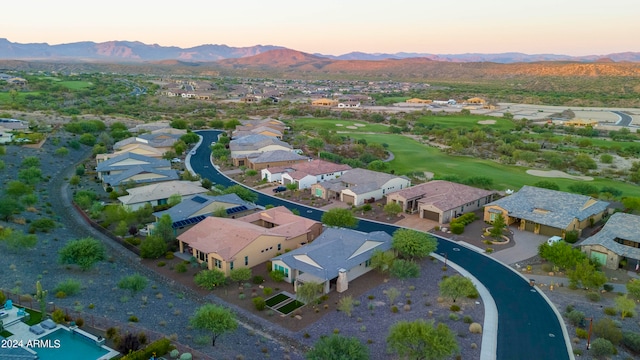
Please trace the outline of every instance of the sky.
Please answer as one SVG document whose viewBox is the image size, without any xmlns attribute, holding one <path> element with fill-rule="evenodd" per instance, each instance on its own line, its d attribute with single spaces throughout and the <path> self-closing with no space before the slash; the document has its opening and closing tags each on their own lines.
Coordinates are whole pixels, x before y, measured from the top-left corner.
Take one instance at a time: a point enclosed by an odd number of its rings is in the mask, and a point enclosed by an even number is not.
<svg viewBox="0 0 640 360">
<path fill-rule="evenodd" d="M 304 52 L 337 55 L 358 51 L 370 53 L 388 53 L 407 52 L 441 54 L 520 52 L 530 54 L 600 55 L 627 51 L 640 52 L 640 0 L 540 0 L 534 1 L 512 0 L 489 0 L 484 2 L 467 0 L 436 1 L 430 0 L 326 0 L 320 1 L 286 0 L 265 1 L 251 0 L 222 1 L 218 0 L 155 1 L 143 0 L 113 0 L 101 2 L 82 0 L 32 0 L 28 1 L 6 1 L 1 5 L 0 37 L 16 43 L 47 43 L 51 45 L 84 41 L 100 42 L 122 40 L 186 48 L 204 44 L 222 44 L 234 47 L 245 47 L 257 45 L 277 45 Z"/>
</svg>

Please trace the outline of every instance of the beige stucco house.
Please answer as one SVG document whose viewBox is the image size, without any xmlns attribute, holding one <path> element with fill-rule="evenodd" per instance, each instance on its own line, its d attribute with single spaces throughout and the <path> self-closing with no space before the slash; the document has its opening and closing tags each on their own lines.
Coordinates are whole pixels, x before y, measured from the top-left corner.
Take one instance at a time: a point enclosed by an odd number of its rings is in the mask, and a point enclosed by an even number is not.
<svg viewBox="0 0 640 360">
<path fill-rule="evenodd" d="M 322 231 L 322 224 L 318 222 L 295 215 L 285 207 L 277 207 L 236 219 L 212 217 L 206 218 L 190 229 L 178 236 L 180 251 L 190 253 L 200 262 L 206 262 L 209 269 L 217 269 L 228 275 L 235 268 L 251 268 L 289 250 L 297 248 L 312 241 L 319 236 Z"/>
<path fill-rule="evenodd" d="M 611 269 L 616 269 L 621 268 L 629 270 L 638 270 L 640 267 L 640 216 L 624 213 L 614 213 L 608 220 L 604 226 L 600 231 L 584 240 L 580 245 L 582 251 L 586 253 L 589 258 Z"/>
</svg>

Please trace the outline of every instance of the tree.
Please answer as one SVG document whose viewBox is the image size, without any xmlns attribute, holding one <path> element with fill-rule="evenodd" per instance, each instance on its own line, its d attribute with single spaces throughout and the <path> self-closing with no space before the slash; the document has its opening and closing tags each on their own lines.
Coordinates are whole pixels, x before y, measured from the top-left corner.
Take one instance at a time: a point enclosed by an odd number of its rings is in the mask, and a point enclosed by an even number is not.
<svg viewBox="0 0 640 360">
<path fill-rule="evenodd" d="M 97 263 L 106 259 L 106 251 L 104 245 L 99 241 L 93 238 L 83 238 L 81 239 L 73 240 L 67 243 L 59 252 L 59 262 L 62 264 L 75 264 L 85 271 L 90 269 Z"/>
<path fill-rule="evenodd" d="M 123 277 L 118 283 L 118 287 L 124 290 L 129 290 L 132 296 L 146 288 L 148 282 L 147 278 L 137 273 L 127 276 Z"/>
<path fill-rule="evenodd" d="M 612 342 L 603 338 L 597 338 L 591 343 L 590 348 L 593 354 L 596 358 L 600 358 L 615 354 L 616 352 L 615 346 L 612 343 Z"/>
<path fill-rule="evenodd" d="M 227 332 L 231 332 L 236 330 L 238 325 L 234 315 L 228 310 L 220 306 L 212 304 L 205 304 L 196 310 L 194 316 L 190 318 L 190 324 L 194 328 L 208 331 L 212 333 L 212 346 L 214 346 L 218 337 Z"/>
<path fill-rule="evenodd" d="M 6 184 L 5 191 L 6 195 L 11 196 L 9 197 L 17 198 L 24 195 L 30 194 L 33 192 L 33 188 L 26 184 L 21 181 L 14 180 Z"/>
<path fill-rule="evenodd" d="M 626 316 L 635 316 L 635 310 L 636 304 L 634 299 L 630 299 L 626 295 L 622 296 L 615 297 L 615 302 L 616 308 L 621 314 L 621 318 L 623 321 Z"/>
<path fill-rule="evenodd" d="M 20 166 L 23 168 L 38 167 L 40 167 L 41 163 L 39 158 L 35 156 L 28 156 L 23 159 Z"/>
<path fill-rule="evenodd" d="M 383 209 L 385 213 L 389 218 L 397 216 L 398 214 L 402 212 L 402 206 L 399 204 L 395 202 L 391 202 L 391 203 L 386 204 Z"/>
<path fill-rule="evenodd" d="M 456 299 L 460 297 L 472 296 L 478 293 L 476 288 L 472 281 L 465 277 L 458 275 L 454 275 L 446 278 L 439 283 L 440 295 L 444 297 L 448 297 L 452 298 L 453 302 L 456 302 Z"/>
<path fill-rule="evenodd" d="M 321 338 L 315 343 L 313 348 L 305 354 L 306 359 L 311 360 L 369 360 L 369 349 L 355 337 L 345 337 L 334 334 L 330 336 Z"/>
<path fill-rule="evenodd" d="M 546 241 L 539 246 L 539 256 L 549 261 L 555 265 L 563 269 L 573 269 L 579 263 L 586 259 L 586 255 L 578 249 L 574 248 L 569 244 L 565 242 L 559 242 L 549 245 Z"/>
<path fill-rule="evenodd" d="M 631 279 L 626 285 L 626 287 L 628 295 L 637 300 L 640 300 L 640 280 L 635 279 Z"/>
<path fill-rule="evenodd" d="M 494 238 L 498 239 L 501 238 L 504 229 L 506 225 L 505 220 L 501 212 L 494 219 L 490 233 L 490 235 Z"/>
<path fill-rule="evenodd" d="M 358 220 L 349 209 L 341 208 L 334 208 L 327 211 L 322 215 L 321 220 L 322 223 L 328 226 L 337 227 L 354 228 L 358 225 Z"/>
<path fill-rule="evenodd" d="M 213 290 L 215 287 L 223 285 L 226 283 L 226 279 L 225 275 L 222 271 L 215 269 L 210 270 L 203 270 L 197 273 L 194 279 L 195 284 L 207 290 Z"/>
<path fill-rule="evenodd" d="M 589 259 L 584 258 L 576 265 L 575 269 L 568 271 L 568 277 L 572 286 L 579 286 L 581 285 L 586 288 L 598 289 L 606 283 L 607 279 L 606 275 L 596 269 L 595 265 L 591 263 Z"/>
<path fill-rule="evenodd" d="M 174 194 L 170 195 L 167 201 L 167 204 L 172 207 L 178 204 L 182 201 L 182 197 L 181 195 L 176 193 L 177 194 Z"/>
<path fill-rule="evenodd" d="M 157 222 L 154 228 L 153 227 L 152 235 L 156 236 L 162 239 L 167 243 L 169 243 L 175 240 L 175 232 L 172 226 L 173 222 L 169 214 L 163 214 Z"/>
<path fill-rule="evenodd" d="M 389 349 L 402 357 L 429 360 L 435 360 L 446 359 L 459 351 L 458 345 L 456 341 L 456 335 L 445 324 L 439 323 L 436 327 L 433 321 L 429 322 L 420 319 L 412 322 L 405 321 L 401 321 L 395 324 L 390 328 L 387 343 Z"/>
<path fill-rule="evenodd" d="M 309 303 L 317 299 L 321 295 L 324 288 L 324 284 L 318 282 L 308 281 L 298 286 L 296 292 L 297 297 L 300 301 L 305 303 Z"/>
<path fill-rule="evenodd" d="M 378 250 L 374 250 L 374 251 L 371 257 L 371 267 L 379 271 L 384 274 L 389 272 L 391 268 L 396 257 L 394 253 L 385 251 L 385 252 Z"/>
<path fill-rule="evenodd" d="M 18 179 L 29 185 L 36 185 L 41 181 L 42 177 L 42 172 L 39 168 L 35 167 L 29 167 L 31 168 L 23 169 L 19 170 L 18 175 Z"/>
<path fill-rule="evenodd" d="M 248 202 L 253 203 L 257 200 L 258 196 L 256 192 L 245 187 L 240 185 L 234 185 L 227 188 L 222 192 L 225 194 L 229 194 L 234 193 L 243 200 Z"/>
<path fill-rule="evenodd" d="M 162 256 L 166 253 L 167 249 L 167 243 L 160 237 L 152 235 L 144 239 L 140 245 L 140 257 L 147 259 L 156 259 Z"/>
<path fill-rule="evenodd" d="M 380 160 L 374 160 L 367 165 L 367 169 L 370 170 L 374 171 L 383 172 L 387 171 L 389 167 L 388 163 L 384 162 Z"/>
<path fill-rule="evenodd" d="M 236 281 L 240 285 L 245 282 L 251 279 L 252 277 L 252 270 L 249 268 L 237 268 L 230 271 L 230 278 L 232 281 Z"/>
<path fill-rule="evenodd" d="M 11 197 L 5 196 L 0 201 L 0 219 L 4 221 L 8 221 L 12 218 L 15 213 L 22 211 L 22 207 L 19 202 L 15 199 Z"/>
<path fill-rule="evenodd" d="M 640 210 L 640 198 L 638 197 L 627 197 L 623 199 L 622 198 L 622 203 L 625 208 L 631 210 L 632 213 L 638 210 Z"/>
<path fill-rule="evenodd" d="M 392 240 L 392 248 L 398 252 L 400 256 L 411 260 L 424 258 L 437 249 L 437 240 L 432 235 L 422 232 L 410 229 L 399 229 L 394 232 Z"/>
<path fill-rule="evenodd" d="M 398 297 L 400 295 L 400 291 L 396 288 L 394 287 L 392 287 L 388 289 L 387 288 L 386 295 L 389 301 L 389 305 L 393 305 L 395 301 Z"/>
<path fill-rule="evenodd" d="M 309 149 L 315 153 L 316 153 L 322 149 L 324 149 L 323 148 L 325 144 L 323 140 L 319 138 L 312 138 L 307 141 L 306 144 Z"/>
</svg>

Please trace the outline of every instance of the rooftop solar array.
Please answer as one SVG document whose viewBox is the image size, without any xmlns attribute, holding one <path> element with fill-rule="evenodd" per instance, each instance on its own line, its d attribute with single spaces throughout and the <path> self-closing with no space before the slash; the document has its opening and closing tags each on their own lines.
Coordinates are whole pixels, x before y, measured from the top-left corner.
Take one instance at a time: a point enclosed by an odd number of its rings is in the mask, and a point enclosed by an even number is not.
<svg viewBox="0 0 640 360">
<path fill-rule="evenodd" d="M 191 200 L 200 204 L 202 204 L 208 201 L 207 199 L 199 196 L 194 196 Z"/>
<path fill-rule="evenodd" d="M 244 211 L 249 209 L 244 205 L 239 206 L 226 209 L 227 214 L 229 215 Z"/>
<path fill-rule="evenodd" d="M 200 222 L 206 218 L 208 216 L 202 215 L 201 215 L 187 219 L 178 221 L 172 223 L 172 228 L 176 229 L 177 228 L 181 228 L 185 226 L 196 224 Z"/>
</svg>

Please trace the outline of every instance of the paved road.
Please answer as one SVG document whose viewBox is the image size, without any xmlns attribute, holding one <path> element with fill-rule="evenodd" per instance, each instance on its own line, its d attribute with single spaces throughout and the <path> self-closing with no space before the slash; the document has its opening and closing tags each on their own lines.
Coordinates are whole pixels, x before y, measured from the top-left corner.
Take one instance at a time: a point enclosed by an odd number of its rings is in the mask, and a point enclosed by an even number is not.
<svg viewBox="0 0 640 360">
<path fill-rule="evenodd" d="M 620 117 L 620 120 L 616 122 L 616 125 L 621 126 L 630 126 L 633 119 L 631 116 L 623 112 L 619 111 L 611 111 Z"/>
<path fill-rule="evenodd" d="M 508 267 L 489 257 L 444 238 L 439 238 L 437 253 L 445 253 L 450 260 L 462 266 L 488 289 L 495 301 L 498 311 L 498 333 L 496 358 L 502 360 L 535 359 L 552 359 L 557 360 L 574 359 L 568 336 L 559 315 L 555 309 L 536 288 L 530 286 L 527 279 Z M 210 163 L 210 149 L 206 146 L 199 146 L 195 155 L 191 155 L 189 160 L 194 171 L 215 183 L 228 186 L 236 184 L 218 172 Z M 319 221 L 324 211 L 292 203 L 257 192 L 258 196 L 257 204 L 264 205 L 285 206 L 291 209 L 296 208 L 302 216 Z M 361 231 L 384 231 L 391 234 L 399 228 L 393 225 L 378 223 L 360 219 L 357 229 Z M 199 135 L 203 136 L 202 144 L 209 144 L 217 139 L 218 131 L 198 131 Z"/>
</svg>

